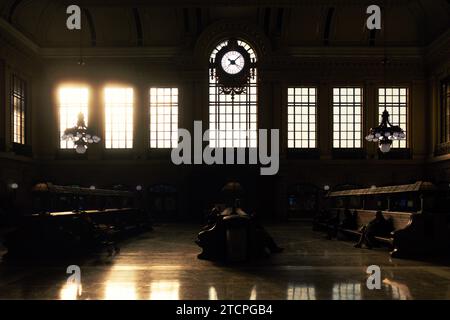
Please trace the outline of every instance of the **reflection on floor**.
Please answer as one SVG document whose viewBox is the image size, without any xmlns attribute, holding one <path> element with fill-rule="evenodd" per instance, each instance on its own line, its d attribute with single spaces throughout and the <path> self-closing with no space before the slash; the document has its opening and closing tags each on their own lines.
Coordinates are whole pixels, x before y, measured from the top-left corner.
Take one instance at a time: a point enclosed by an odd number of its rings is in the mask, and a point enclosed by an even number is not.
<svg viewBox="0 0 450 320">
<path fill-rule="evenodd" d="M 0 299 L 305 299 L 341 299 L 348 300 L 371 299 L 450 299 L 450 267 L 415 261 L 390 259 L 386 249 L 365 250 L 353 248 L 351 242 L 325 240 L 322 234 L 312 233 L 310 225 L 291 225 L 270 226 L 269 230 L 285 251 L 266 260 L 244 265 L 226 266 L 196 259 L 199 249 L 194 242 L 198 226 L 172 225 L 157 226 L 154 232 L 148 233 L 122 244 L 120 255 L 108 258 L 106 254 L 84 261 L 48 262 L 0 262 Z M 383 282 L 380 290 L 369 290 L 366 285 L 366 270 L 369 265 L 380 265 Z M 81 269 L 81 285 L 68 282 L 67 265 L 79 265 Z"/>
</svg>

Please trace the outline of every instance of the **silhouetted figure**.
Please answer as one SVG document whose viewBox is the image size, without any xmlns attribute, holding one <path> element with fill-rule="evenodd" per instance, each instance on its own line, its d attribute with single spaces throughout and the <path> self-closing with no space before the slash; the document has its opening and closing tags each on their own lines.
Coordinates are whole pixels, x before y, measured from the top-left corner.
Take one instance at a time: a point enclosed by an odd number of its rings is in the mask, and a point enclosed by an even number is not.
<svg viewBox="0 0 450 320">
<path fill-rule="evenodd" d="M 255 214 L 249 215 L 238 207 L 239 203 L 237 200 L 232 207 L 227 208 L 217 216 L 216 222 L 211 225 L 205 226 L 199 233 L 196 242 L 203 250 L 198 256 L 199 259 L 207 259 L 218 260 L 228 259 L 230 252 L 227 248 L 231 248 L 231 244 L 238 251 L 245 252 L 245 259 L 268 255 L 267 250 L 272 253 L 278 253 L 284 250 L 278 246 L 270 235 L 257 220 Z M 231 238 L 235 240 L 241 238 L 242 242 L 232 242 Z"/>
<path fill-rule="evenodd" d="M 377 211 L 375 218 L 366 225 L 361 228 L 361 236 L 358 242 L 355 246 L 357 248 L 361 248 L 364 243 L 370 250 L 375 244 L 375 236 L 385 236 L 389 235 L 392 230 L 393 230 L 391 222 L 389 220 L 385 219 L 381 211 Z"/>
<path fill-rule="evenodd" d="M 211 228 L 217 221 L 219 214 L 220 216 L 220 211 L 218 207 L 216 206 L 215 205 L 207 215 L 206 218 L 206 225 L 201 229 L 203 230 Z"/>
</svg>

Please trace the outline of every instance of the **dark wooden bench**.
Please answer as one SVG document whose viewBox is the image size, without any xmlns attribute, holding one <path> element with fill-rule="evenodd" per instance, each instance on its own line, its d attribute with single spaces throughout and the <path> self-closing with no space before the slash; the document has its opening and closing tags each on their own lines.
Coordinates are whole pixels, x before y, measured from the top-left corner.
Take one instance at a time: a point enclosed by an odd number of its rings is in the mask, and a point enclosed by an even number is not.
<svg viewBox="0 0 450 320">
<path fill-rule="evenodd" d="M 424 228 L 425 226 L 423 214 L 399 212 L 383 212 L 384 218 L 390 220 L 394 229 L 389 236 L 385 237 L 378 236 L 374 238 L 380 243 L 388 245 L 391 250 L 391 257 L 401 257 L 406 256 L 424 251 L 424 247 L 426 242 L 424 238 Z M 376 211 L 368 210 L 356 210 L 357 216 L 357 229 L 346 229 L 338 227 L 337 231 L 340 233 L 356 237 L 361 235 L 360 229 L 374 219 Z M 318 226 L 328 231 L 331 226 L 323 221 L 317 223 Z M 343 210 L 341 209 L 332 209 L 330 217 L 336 216 L 338 210 Z M 344 216 L 343 211 L 341 211 L 340 218 L 341 222 Z"/>
<path fill-rule="evenodd" d="M 392 224 L 393 229 L 393 233 L 398 230 L 404 229 L 410 222 L 411 220 L 412 213 L 403 213 L 383 212 L 384 218 L 389 220 Z M 375 211 L 367 211 L 361 210 L 357 212 L 357 229 L 355 230 L 339 228 L 339 231 L 344 233 L 357 235 L 360 236 L 361 232 L 359 231 L 362 227 L 366 225 L 375 218 Z M 393 242 L 393 234 L 388 237 L 376 236 L 375 239 L 380 242 L 385 243 L 392 246 Z"/>
<path fill-rule="evenodd" d="M 151 227 L 147 216 L 139 210 L 134 208 L 116 208 L 118 209 L 90 210 L 78 212 L 56 212 L 32 215 L 23 217 L 22 222 L 17 229 L 8 234 L 5 244 L 10 256 L 21 255 L 38 256 L 42 255 L 59 256 L 94 251 L 105 248 L 112 254 L 112 247 L 118 252 L 117 242 L 134 232 L 147 229 Z"/>
</svg>

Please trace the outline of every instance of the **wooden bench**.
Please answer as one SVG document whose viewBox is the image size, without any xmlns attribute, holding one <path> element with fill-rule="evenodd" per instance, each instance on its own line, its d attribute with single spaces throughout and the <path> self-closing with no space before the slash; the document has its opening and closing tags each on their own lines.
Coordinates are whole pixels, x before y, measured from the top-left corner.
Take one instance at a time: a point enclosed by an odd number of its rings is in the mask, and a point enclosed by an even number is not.
<svg viewBox="0 0 450 320">
<path fill-rule="evenodd" d="M 393 257 L 401 257 L 408 256 L 412 254 L 420 253 L 425 250 L 426 242 L 424 236 L 425 223 L 424 214 L 399 212 L 383 212 L 384 219 L 388 219 L 392 222 L 393 230 L 390 235 L 386 237 L 376 236 L 375 239 L 379 242 L 388 245 L 392 250 L 390 254 Z M 375 218 L 376 211 L 368 210 L 356 210 L 357 216 L 357 229 L 346 229 L 338 227 L 337 231 L 344 234 L 357 237 L 361 235 L 360 229 Z M 318 225 L 329 230 L 330 225 L 325 222 L 319 222 Z M 338 210 L 343 210 L 341 209 L 333 209 L 331 212 L 331 216 L 336 216 Z M 344 217 L 343 211 L 341 211 L 340 218 L 341 222 Z"/>
<path fill-rule="evenodd" d="M 82 254 L 86 252 L 93 252 L 106 247 L 111 254 L 113 248 L 118 251 L 116 243 L 130 234 L 150 227 L 148 217 L 138 209 L 130 208 L 116 208 L 118 209 L 90 210 L 79 212 L 56 212 L 41 214 L 35 214 L 23 217 L 22 222 L 15 231 L 8 234 L 5 244 L 10 256 L 19 256 L 23 255 L 34 256 L 48 255 L 53 257 L 74 254 Z"/>
<path fill-rule="evenodd" d="M 389 220 L 392 224 L 393 229 L 393 233 L 398 230 L 404 229 L 410 222 L 412 213 L 403 213 L 383 212 L 384 218 Z M 355 230 L 339 228 L 339 231 L 349 234 L 354 234 L 360 236 L 361 232 L 359 231 L 362 227 L 366 225 L 375 218 L 375 211 L 367 211 L 361 210 L 357 212 L 357 229 Z M 393 235 L 388 237 L 376 236 L 375 239 L 380 242 L 385 243 L 392 246 L 393 242 Z"/>
</svg>

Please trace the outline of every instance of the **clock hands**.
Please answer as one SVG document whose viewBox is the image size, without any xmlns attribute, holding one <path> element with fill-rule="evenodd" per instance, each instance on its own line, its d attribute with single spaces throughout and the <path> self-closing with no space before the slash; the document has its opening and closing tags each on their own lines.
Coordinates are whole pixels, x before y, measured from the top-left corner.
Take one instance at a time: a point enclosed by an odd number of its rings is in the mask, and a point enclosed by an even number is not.
<svg viewBox="0 0 450 320">
<path fill-rule="evenodd" d="M 240 60 L 240 56 L 238 57 L 237 58 L 233 60 L 229 58 L 228 59 L 230 63 L 230 65 L 236 65 L 237 63 L 236 62 L 239 58 Z"/>
<path fill-rule="evenodd" d="M 232 74 L 236 74 L 240 72 L 245 62 L 242 55 L 241 55 L 237 52 L 229 52 L 223 56 L 222 61 L 222 67 L 227 73 Z"/>
</svg>

